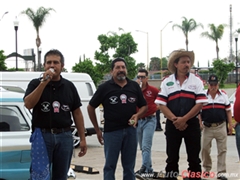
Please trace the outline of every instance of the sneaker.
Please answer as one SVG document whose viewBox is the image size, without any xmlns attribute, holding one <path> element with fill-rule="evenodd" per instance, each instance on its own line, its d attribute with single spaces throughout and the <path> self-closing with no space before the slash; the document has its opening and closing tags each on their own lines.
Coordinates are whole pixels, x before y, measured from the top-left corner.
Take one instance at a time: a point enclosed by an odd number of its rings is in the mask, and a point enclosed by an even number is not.
<svg viewBox="0 0 240 180">
<path fill-rule="evenodd" d="M 138 179 L 143 180 L 148 180 L 146 178 L 142 177 L 140 173 L 135 173 L 135 177 Z"/>
<path fill-rule="evenodd" d="M 145 170 L 146 168 L 145 167 L 141 167 L 140 170 L 139 170 L 135 172 L 135 176 L 137 179 L 144 180 L 151 180 L 149 178 L 145 177 L 147 175 L 142 175 L 146 173 Z"/>
<path fill-rule="evenodd" d="M 163 129 L 161 128 L 156 128 L 155 131 L 163 131 Z"/>
<path fill-rule="evenodd" d="M 145 169 L 144 167 L 141 167 L 140 170 L 136 171 L 135 173 L 135 177 L 141 180 L 143 179 L 141 175 L 141 173 L 144 173 Z"/>
<path fill-rule="evenodd" d="M 149 178 L 144 176 L 147 176 L 142 174 L 147 174 L 148 173 L 141 173 L 141 174 L 139 173 L 135 173 L 135 177 L 138 179 L 143 180 L 153 180 L 151 179 L 155 177 Z M 154 175 L 154 172 L 153 173 Z"/>
<path fill-rule="evenodd" d="M 229 180 L 223 175 L 217 175 L 217 179 L 225 180 Z"/>
</svg>

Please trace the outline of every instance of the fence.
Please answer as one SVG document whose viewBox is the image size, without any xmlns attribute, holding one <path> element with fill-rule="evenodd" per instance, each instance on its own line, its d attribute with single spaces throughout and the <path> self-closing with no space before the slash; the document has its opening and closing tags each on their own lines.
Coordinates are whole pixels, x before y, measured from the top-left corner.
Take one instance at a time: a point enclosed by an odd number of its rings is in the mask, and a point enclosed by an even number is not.
<svg viewBox="0 0 240 180">
<path fill-rule="evenodd" d="M 226 83 L 236 83 L 236 74 L 234 73 L 230 73 L 229 72 L 228 77 L 225 82 Z M 197 74 L 204 80 L 207 81 L 209 76 L 212 74 L 209 73 L 201 73 Z M 160 80 L 161 78 L 160 79 L 160 74 L 154 74 L 150 75 L 149 79 L 152 80 Z M 240 80 L 240 74 L 238 74 L 238 80 Z M 218 78 L 221 79 L 221 77 Z"/>
</svg>

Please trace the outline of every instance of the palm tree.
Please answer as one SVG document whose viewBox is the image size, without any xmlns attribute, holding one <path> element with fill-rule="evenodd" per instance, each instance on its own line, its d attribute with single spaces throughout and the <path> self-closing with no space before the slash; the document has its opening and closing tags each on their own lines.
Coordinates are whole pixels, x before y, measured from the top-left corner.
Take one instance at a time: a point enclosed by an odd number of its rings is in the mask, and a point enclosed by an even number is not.
<svg viewBox="0 0 240 180">
<path fill-rule="evenodd" d="M 220 24 L 219 26 L 215 26 L 214 24 L 210 24 L 208 25 L 210 29 L 210 33 L 208 32 L 204 32 L 200 34 L 202 35 L 200 36 L 205 37 L 216 42 L 216 47 L 217 59 L 219 59 L 219 52 L 218 41 L 222 38 L 224 31 L 224 27 L 228 26 L 224 24 Z"/>
<path fill-rule="evenodd" d="M 203 29 L 203 25 L 200 23 L 197 24 L 195 20 L 191 18 L 191 19 L 188 20 L 186 17 L 182 17 L 183 19 L 181 26 L 180 24 L 174 24 L 172 27 L 173 31 L 175 27 L 181 30 L 182 30 L 183 33 L 186 39 L 185 43 L 186 45 L 186 49 L 188 52 L 188 46 L 189 42 L 188 37 L 188 33 L 195 30 L 199 27 L 202 27 Z"/>
<path fill-rule="evenodd" d="M 38 55 L 38 69 L 40 72 L 41 68 L 41 60 L 40 55 L 39 48 L 41 44 L 41 40 L 39 34 L 39 30 L 43 25 L 46 21 L 47 16 L 50 15 L 50 11 L 56 11 L 52 8 L 48 8 L 40 7 L 40 9 L 39 7 L 35 13 L 31 8 L 26 9 L 26 10 L 21 12 L 21 14 L 24 14 L 28 16 L 28 17 L 32 22 L 37 34 L 36 43 Z M 34 66 L 35 68 L 35 63 Z"/>
</svg>

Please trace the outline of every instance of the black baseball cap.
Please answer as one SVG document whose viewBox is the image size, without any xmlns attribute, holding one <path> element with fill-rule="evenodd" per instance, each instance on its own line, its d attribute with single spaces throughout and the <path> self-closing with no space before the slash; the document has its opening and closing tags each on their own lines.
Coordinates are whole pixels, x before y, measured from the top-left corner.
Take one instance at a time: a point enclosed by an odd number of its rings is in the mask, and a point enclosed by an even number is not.
<svg viewBox="0 0 240 180">
<path fill-rule="evenodd" d="M 208 83 L 212 83 L 217 84 L 218 82 L 218 77 L 215 75 L 210 75 L 208 81 Z"/>
</svg>

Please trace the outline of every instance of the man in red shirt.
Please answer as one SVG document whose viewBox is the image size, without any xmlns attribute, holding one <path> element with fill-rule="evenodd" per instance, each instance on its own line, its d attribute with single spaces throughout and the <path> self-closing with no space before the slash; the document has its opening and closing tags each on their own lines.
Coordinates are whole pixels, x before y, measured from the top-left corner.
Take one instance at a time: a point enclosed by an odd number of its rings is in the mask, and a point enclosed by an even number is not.
<svg viewBox="0 0 240 180">
<path fill-rule="evenodd" d="M 240 110 L 239 112 L 240 104 L 240 86 L 238 86 L 237 90 L 236 90 L 234 106 L 234 119 L 236 120 L 236 124 L 233 126 L 235 126 L 235 130 L 236 144 L 239 158 L 238 162 L 240 162 Z"/>
<path fill-rule="evenodd" d="M 147 102 L 148 108 L 148 110 L 145 115 L 138 120 L 137 133 L 139 145 L 142 152 L 142 165 L 139 171 L 136 172 L 136 177 L 141 179 L 143 173 L 144 173 L 146 177 L 146 173 L 153 173 L 152 163 L 151 158 L 151 151 L 152 143 L 154 132 L 156 128 L 156 115 L 157 107 L 155 103 L 154 102 L 157 97 L 159 90 L 156 88 L 148 84 L 148 71 L 145 69 L 140 69 L 138 72 L 137 78 L 137 82 L 138 82 L 141 88 L 143 94 Z"/>
</svg>

